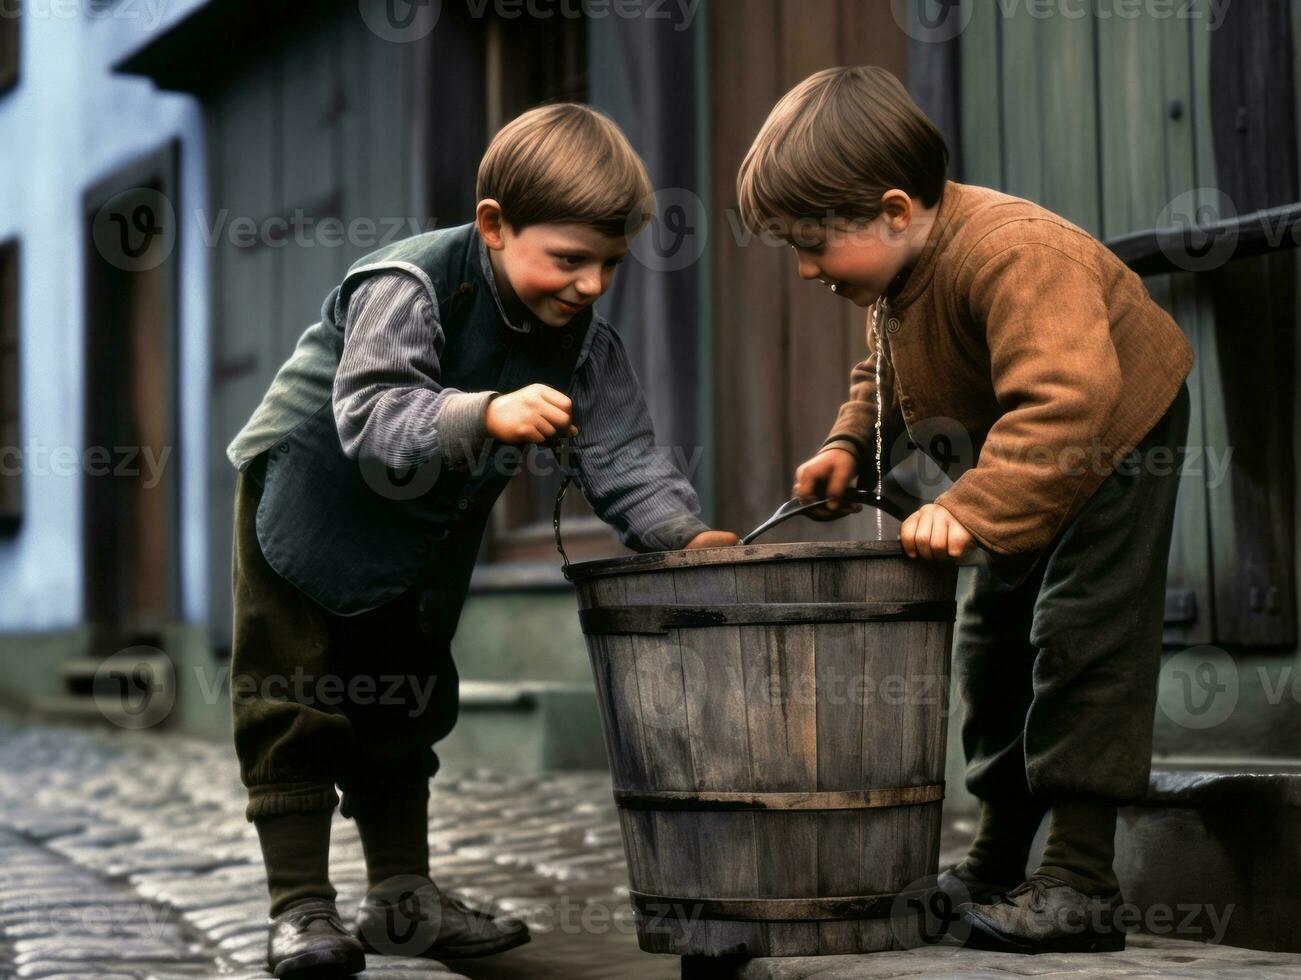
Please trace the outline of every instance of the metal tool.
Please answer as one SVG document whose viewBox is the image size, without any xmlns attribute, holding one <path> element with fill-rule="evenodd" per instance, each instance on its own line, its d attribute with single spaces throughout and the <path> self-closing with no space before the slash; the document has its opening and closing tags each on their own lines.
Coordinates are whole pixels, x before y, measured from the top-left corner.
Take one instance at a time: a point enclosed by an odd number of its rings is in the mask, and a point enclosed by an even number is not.
<svg viewBox="0 0 1301 980">
<path fill-rule="evenodd" d="M 881 495 L 878 499 L 875 492 L 857 487 L 849 489 L 841 499 L 841 503 L 857 503 L 873 507 L 901 521 L 928 502 L 914 496 L 902 486 L 893 472 L 887 472 L 882 479 Z M 777 509 L 772 516 L 741 538 L 740 544 L 747 545 L 776 525 L 827 504 L 829 500 L 804 501 L 799 498 L 792 498 Z M 958 560 L 956 564 L 991 567 L 1003 574 L 1008 567 L 1005 560 L 996 562 L 987 550 L 977 547 L 967 556 Z M 1020 560 L 1012 566 L 1020 572 Z"/>
<path fill-rule="evenodd" d="M 915 497 L 901 485 L 893 472 L 887 472 L 882 480 L 881 495 L 879 499 L 873 491 L 855 487 L 848 490 L 842 500 L 849 503 L 857 503 L 873 507 L 901 521 L 923 505 L 925 501 Z M 804 501 L 799 498 L 792 498 L 781 506 L 765 521 L 741 539 L 741 544 L 748 544 L 773 527 L 791 518 L 826 505 L 829 500 Z"/>
</svg>

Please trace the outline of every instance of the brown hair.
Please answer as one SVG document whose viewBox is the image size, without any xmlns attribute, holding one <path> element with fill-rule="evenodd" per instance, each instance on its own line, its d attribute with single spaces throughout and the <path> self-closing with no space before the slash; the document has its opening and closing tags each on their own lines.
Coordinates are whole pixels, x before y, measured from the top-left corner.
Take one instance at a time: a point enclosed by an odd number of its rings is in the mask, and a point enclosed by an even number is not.
<svg viewBox="0 0 1301 980">
<path fill-rule="evenodd" d="M 577 223 L 589 225 L 611 238 L 637 233 L 649 219 L 653 207 L 651 183 L 644 164 L 617 125 L 600 111 L 579 103 L 553 103 L 529 110 L 508 123 L 495 135 L 479 165 L 476 191 L 478 199 L 493 198 L 501 205 L 504 219 L 516 229 L 539 223 Z"/>
<path fill-rule="evenodd" d="M 760 232 L 769 220 L 839 217 L 854 220 L 871 220 L 879 214 L 882 194 L 896 187 L 932 206 L 941 197 L 949 161 L 948 149 L 940 132 L 918 107 L 897 78 L 882 67 L 829 68 L 810 76 L 785 95 L 772 110 L 741 165 L 736 186 L 741 219 L 750 230 Z"/>
</svg>

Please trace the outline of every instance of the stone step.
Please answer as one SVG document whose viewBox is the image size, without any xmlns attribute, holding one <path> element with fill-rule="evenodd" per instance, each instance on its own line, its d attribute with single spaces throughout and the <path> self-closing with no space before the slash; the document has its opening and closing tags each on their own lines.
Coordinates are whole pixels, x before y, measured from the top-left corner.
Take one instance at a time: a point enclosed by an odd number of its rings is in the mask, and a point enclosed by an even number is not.
<svg viewBox="0 0 1301 980">
<path fill-rule="evenodd" d="M 1199 940 L 1263 950 L 1301 952 L 1301 792 L 1301 767 L 1285 759 L 1271 764 L 1257 764 L 1248 769 L 1222 762 L 1197 768 L 1161 765 L 1153 771 L 1149 795 L 1141 803 L 1121 808 L 1117 837 L 1116 867 L 1126 899 L 1139 908 L 1147 931 L 1164 931 L 1174 938 Z"/>
<path fill-rule="evenodd" d="M 567 769 L 602 770 L 607 766 L 597 701 L 591 684 L 553 681 L 460 680 L 460 714 L 454 731 L 436 747 L 441 761 L 459 768 L 485 766 L 499 771 L 520 773 Z"/>
</svg>

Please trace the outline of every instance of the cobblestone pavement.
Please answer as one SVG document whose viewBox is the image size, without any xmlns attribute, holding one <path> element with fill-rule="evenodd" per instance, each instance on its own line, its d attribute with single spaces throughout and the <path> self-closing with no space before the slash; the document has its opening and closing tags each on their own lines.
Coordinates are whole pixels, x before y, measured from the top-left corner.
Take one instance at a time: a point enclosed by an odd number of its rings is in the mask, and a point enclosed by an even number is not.
<svg viewBox="0 0 1301 980">
<path fill-rule="evenodd" d="M 0 720 L 0 977 L 117 980 L 177 980 L 196 977 L 265 978 L 266 888 L 254 827 L 243 819 L 245 796 L 230 747 L 163 733 L 26 724 L 4 715 Z M 467 900 L 524 917 L 533 928 L 533 942 L 494 958 L 446 964 L 421 959 L 369 956 L 365 978 L 629 978 L 633 980 L 678 977 L 679 960 L 638 950 L 627 903 L 626 874 L 608 777 L 599 773 L 510 776 L 487 772 L 446 773 L 435 778 L 430 810 L 432 873 L 441 886 Z M 1090 957 L 1014 957 L 933 948 L 868 956 L 751 961 L 741 974 L 747 978 L 954 977 L 1054 976 L 1301 977 L 1301 958 L 1136 936 L 1125 953 Z M 346 922 L 366 890 L 364 863 L 354 824 L 336 815 L 330 869 Z M 946 831 L 946 852 L 959 853 L 971 825 L 955 821 Z"/>
</svg>

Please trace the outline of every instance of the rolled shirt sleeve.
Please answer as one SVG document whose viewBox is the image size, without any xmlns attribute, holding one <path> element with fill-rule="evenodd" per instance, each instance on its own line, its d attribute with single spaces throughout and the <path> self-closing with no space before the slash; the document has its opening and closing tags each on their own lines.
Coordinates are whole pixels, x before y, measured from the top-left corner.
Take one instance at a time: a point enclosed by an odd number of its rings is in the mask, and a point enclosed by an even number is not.
<svg viewBox="0 0 1301 980">
<path fill-rule="evenodd" d="M 936 499 L 989 550 L 1007 555 L 1041 551 L 1086 501 L 1080 498 L 1088 471 L 1081 463 L 1101 435 L 1121 393 L 1121 373 L 1099 278 L 1089 266 L 1048 244 L 1032 242 L 1004 248 L 959 271 L 960 295 L 970 296 L 970 315 L 985 325 L 992 383 L 1001 414 L 988 430 L 976 463 Z"/>
<path fill-rule="evenodd" d="M 642 390 L 619 337 L 608 324 L 595 319 L 592 328 L 599 331 L 577 376 L 573 392 L 574 414 L 579 433 L 572 441 L 578 452 L 578 482 L 597 515 L 616 530 L 626 546 L 641 551 L 681 549 L 708 526 L 699 517 L 700 503 L 693 486 L 668 457 L 669 448 L 655 446 L 653 427 Z"/>
<path fill-rule="evenodd" d="M 401 272 L 374 274 L 359 285 L 348 303 L 343 350 L 332 387 L 333 410 L 343 451 L 349 458 L 375 460 L 395 469 L 417 465 L 439 454 L 452 466 L 464 465 L 487 440 L 485 417 L 487 403 L 496 392 L 463 392 L 440 384 L 440 361 L 445 339 L 433 301 L 419 281 Z"/>
</svg>

